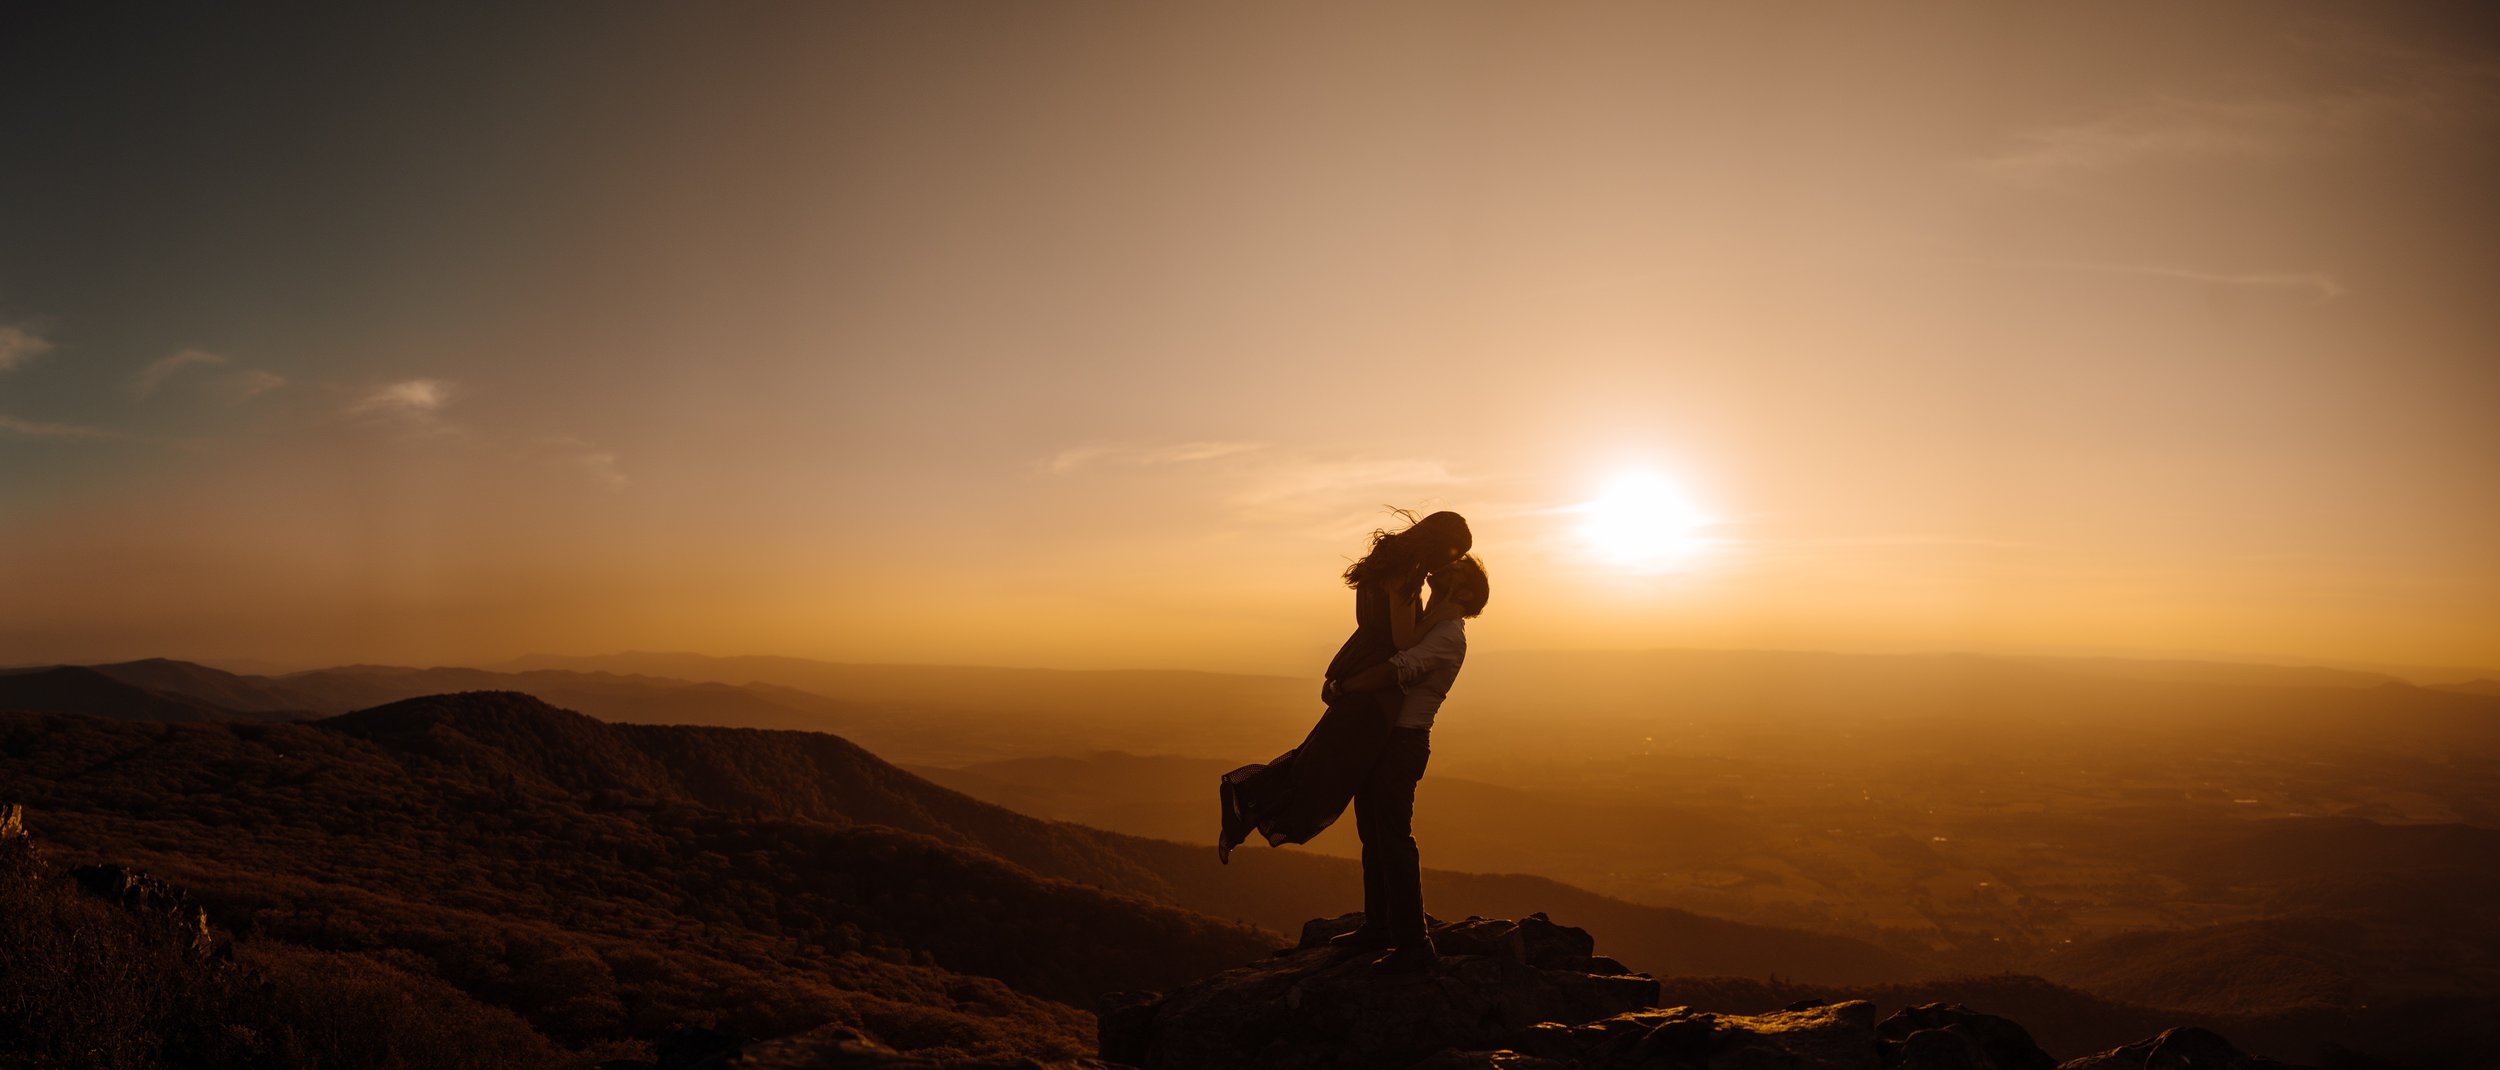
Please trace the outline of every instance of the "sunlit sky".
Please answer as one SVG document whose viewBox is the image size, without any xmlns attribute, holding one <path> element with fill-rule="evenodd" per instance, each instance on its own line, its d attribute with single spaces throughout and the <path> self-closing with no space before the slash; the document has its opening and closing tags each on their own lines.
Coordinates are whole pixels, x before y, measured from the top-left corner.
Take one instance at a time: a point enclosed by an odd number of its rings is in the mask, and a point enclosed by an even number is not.
<svg viewBox="0 0 2500 1070">
<path fill-rule="evenodd" d="M 2500 33 L 2477 5 L 1486 5 L 372 5 L 6 10 L 0 37 L 0 664 L 145 656 L 440 663 L 636 648 L 1018 665 L 1313 672 L 1352 621 L 1337 572 L 1390 505 L 1465 512 L 1496 586 L 1476 641 L 1487 648 L 1746 647 L 2128 653 L 2500 667 Z"/>
</svg>

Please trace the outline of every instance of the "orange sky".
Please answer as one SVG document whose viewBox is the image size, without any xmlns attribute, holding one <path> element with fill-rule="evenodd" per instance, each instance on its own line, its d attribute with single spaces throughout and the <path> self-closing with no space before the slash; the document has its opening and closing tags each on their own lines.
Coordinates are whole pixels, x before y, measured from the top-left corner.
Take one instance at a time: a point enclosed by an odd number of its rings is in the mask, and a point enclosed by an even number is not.
<svg viewBox="0 0 2500 1070">
<path fill-rule="evenodd" d="M 1498 588 L 1477 640 L 1488 648 L 1685 646 L 2135 652 L 2500 667 L 2500 98 L 2500 40 L 2479 8 L 2292 5 L 1607 7 L 1434 5 L 801 6 L 776 12 L 633 5 L 455 14 L 181 12 L 145 21 L 44 13 L 0 31 L 0 134 L 14 148 L 0 198 L 0 663 L 158 655 L 436 663 L 632 648 L 939 662 L 1310 671 L 1351 623 L 1335 574 L 1388 503 L 1466 512 Z M 1587 544 L 1585 504 L 1624 471 L 1668 483 L 1710 523 L 1632 567 Z"/>
</svg>

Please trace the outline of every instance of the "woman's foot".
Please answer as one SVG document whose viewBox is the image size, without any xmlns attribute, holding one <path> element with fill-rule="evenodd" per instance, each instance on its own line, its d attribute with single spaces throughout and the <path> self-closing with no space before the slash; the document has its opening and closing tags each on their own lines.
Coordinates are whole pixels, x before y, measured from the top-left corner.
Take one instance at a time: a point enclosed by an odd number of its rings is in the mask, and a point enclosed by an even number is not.
<svg viewBox="0 0 2500 1070">
<path fill-rule="evenodd" d="M 1220 864 L 1229 864 L 1229 852 L 1246 838 L 1246 830 L 1242 829 L 1243 819 L 1235 794 L 1233 782 L 1219 778 L 1219 830 L 1217 849 Z"/>
</svg>

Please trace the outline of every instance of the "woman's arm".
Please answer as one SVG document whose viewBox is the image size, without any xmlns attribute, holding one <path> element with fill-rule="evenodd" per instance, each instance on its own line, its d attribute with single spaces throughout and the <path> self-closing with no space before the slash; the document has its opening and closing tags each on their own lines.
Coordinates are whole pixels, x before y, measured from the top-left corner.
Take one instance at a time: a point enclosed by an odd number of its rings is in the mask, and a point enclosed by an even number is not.
<svg viewBox="0 0 2500 1070">
<path fill-rule="evenodd" d="M 1387 590 L 1392 642 L 1397 649 L 1402 650 L 1420 640 L 1427 625 L 1419 621 L 1419 596 L 1422 577 L 1420 571 L 1411 582 L 1392 583 Z"/>
<path fill-rule="evenodd" d="M 1419 616 L 1415 615 L 1410 605 L 1407 615 L 1410 619 L 1407 626 L 1411 629 L 1402 639 L 1397 640 L 1396 644 L 1400 651 L 1409 650 L 1422 640 L 1438 624 L 1464 616 L 1465 610 L 1456 604 L 1445 600 Z M 1393 615 L 1392 622 L 1394 633 L 1398 625 L 1398 620 Z"/>
<path fill-rule="evenodd" d="M 1324 697 L 1332 701 L 1340 694 L 1406 686 L 1429 673 L 1455 663 L 1462 656 L 1464 640 L 1462 632 L 1454 628 L 1444 629 L 1433 627 L 1450 615 L 1437 612 L 1427 615 L 1433 623 L 1427 625 L 1425 637 L 1415 645 L 1370 668 L 1339 681 L 1331 681 L 1340 689 L 1335 693 L 1324 692 Z"/>
</svg>

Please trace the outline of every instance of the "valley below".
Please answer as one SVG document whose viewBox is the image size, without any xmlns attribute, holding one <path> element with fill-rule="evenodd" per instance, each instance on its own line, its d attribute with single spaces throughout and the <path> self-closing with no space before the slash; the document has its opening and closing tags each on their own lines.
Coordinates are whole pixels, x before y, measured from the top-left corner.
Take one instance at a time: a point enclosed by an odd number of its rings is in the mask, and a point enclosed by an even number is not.
<svg viewBox="0 0 2500 1070">
<path fill-rule="evenodd" d="M 1308 846 L 1213 859 L 1214 777 L 1292 746 L 1318 710 L 1300 680 L 1187 673 L 1074 673 L 619 654 L 478 668 L 353 667 L 254 677 L 169 660 L 0 672 L 0 796 L 63 864 L 135 866 L 187 890 L 239 947 L 307 948 L 449 988 L 566 1052 L 632 1054 L 691 1024 L 762 1038 L 838 1021 L 906 1050 L 1073 1060 L 1089 1053 L 1094 1002 L 1109 991 L 1163 990 L 1260 955 L 1359 899 L 1350 818 Z M 2471 1067 L 2477 1026 L 2500 1001 L 2500 739 L 2500 699 L 2360 673 L 2177 663 L 1664 652 L 1483 659 L 1446 707 L 1417 806 L 1429 909 L 1446 919 L 1546 914 L 1597 933 L 1604 951 L 1692 1006 L 1755 1014 L 1816 993 L 1908 1002 L 1945 996 L 2019 1006 L 2051 1052 L 2114 1047 L 2170 1019 L 2223 1027 L 2252 1051 L 2315 1062 L 2330 1044 L 2414 1068 Z"/>
</svg>

